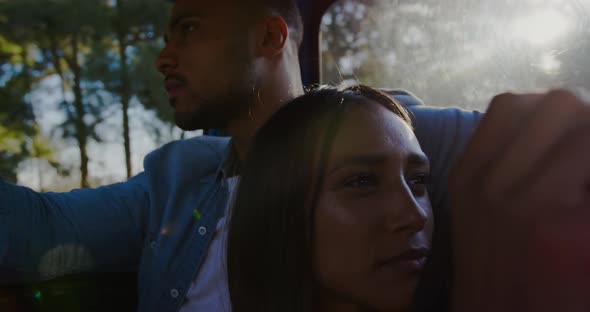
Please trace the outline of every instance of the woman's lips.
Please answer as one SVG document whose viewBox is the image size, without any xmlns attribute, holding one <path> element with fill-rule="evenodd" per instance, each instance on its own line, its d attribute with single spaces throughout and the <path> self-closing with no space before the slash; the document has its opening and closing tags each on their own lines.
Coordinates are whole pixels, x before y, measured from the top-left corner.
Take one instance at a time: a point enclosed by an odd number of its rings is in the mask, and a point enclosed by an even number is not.
<svg viewBox="0 0 590 312">
<path fill-rule="evenodd" d="M 410 249 L 405 252 L 401 254 L 384 260 L 379 262 L 379 265 L 386 268 L 389 268 L 406 272 L 418 272 L 422 271 L 426 263 L 428 250 L 426 249 Z"/>
<path fill-rule="evenodd" d="M 422 257 L 422 258 L 410 260 L 398 261 L 397 264 L 403 271 L 412 272 L 418 272 L 422 271 L 425 265 L 427 257 Z"/>
</svg>

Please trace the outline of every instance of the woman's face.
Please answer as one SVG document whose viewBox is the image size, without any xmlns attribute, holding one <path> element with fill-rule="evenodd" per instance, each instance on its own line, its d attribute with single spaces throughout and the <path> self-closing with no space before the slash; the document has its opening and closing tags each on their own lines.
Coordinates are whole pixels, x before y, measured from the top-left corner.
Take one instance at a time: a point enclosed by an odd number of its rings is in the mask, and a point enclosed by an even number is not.
<svg viewBox="0 0 590 312">
<path fill-rule="evenodd" d="M 429 175 L 429 164 L 413 132 L 403 120 L 379 104 L 366 105 L 358 106 L 346 115 L 336 136 L 328 160 L 325 177 L 315 211 L 314 238 L 314 263 L 319 292 L 321 310 L 344 311 L 361 307 L 383 311 L 408 311 L 430 243 L 433 229 L 433 219 L 426 189 Z"/>
</svg>

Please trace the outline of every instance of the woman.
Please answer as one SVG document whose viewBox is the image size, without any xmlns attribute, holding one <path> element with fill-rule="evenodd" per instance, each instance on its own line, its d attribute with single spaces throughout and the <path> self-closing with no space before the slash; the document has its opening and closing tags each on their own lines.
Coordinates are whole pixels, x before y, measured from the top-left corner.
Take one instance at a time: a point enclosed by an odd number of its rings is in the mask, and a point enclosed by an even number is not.
<svg viewBox="0 0 590 312">
<path fill-rule="evenodd" d="M 258 133 L 247 160 L 231 215 L 228 240 L 228 281 L 233 311 L 408 311 L 431 244 L 433 219 L 426 189 L 429 179 L 429 163 L 413 133 L 407 111 L 387 95 L 365 86 L 355 86 L 341 90 L 329 87 L 320 88 L 294 100 L 274 115 Z"/>
</svg>

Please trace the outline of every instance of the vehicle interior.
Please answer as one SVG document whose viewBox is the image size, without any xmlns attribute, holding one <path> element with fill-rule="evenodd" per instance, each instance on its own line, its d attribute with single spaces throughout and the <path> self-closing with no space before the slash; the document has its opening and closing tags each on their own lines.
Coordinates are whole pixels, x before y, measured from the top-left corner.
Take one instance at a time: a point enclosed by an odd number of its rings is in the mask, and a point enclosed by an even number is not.
<svg viewBox="0 0 590 312">
<path fill-rule="evenodd" d="M 569 87 L 583 96 L 590 96 L 590 68 L 587 57 L 590 52 L 590 0 L 526 0 L 520 1 L 498 0 L 471 1 L 465 0 L 298 0 L 304 19 L 305 34 L 300 54 L 304 85 L 358 81 L 377 87 L 393 90 L 408 90 L 430 106 L 456 106 L 471 110 L 484 110 L 492 95 L 507 91 L 524 92 L 542 90 L 552 87 Z M 70 95 L 45 106 L 31 106 L 40 125 L 31 122 L 19 126 L 24 136 L 0 127 L 0 150 L 25 142 L 34 142 L 36 156 L 11 162 L 0 153 L 0 160 L 9 165 L 0 172 L 12 176 L 14 181 L 38 190 L 57 191 L 77 186 L 78 178 L 91 177 L 94 171 L 104 174 L 81 186 L 94 186 L 123 179 L 139 172 L 142 157 L 161 142 L 203 134 L 181 132 L 168 122 L 158 121 L 157 127 L 141 130 L 133 130 L 139 124 L 150 124 L 150 119 L 169 120 L 170 112 L 159 107 L 157 102 L 164 98 L 148 87 L 133 96 L 132 105 L 131 126 L 118 124 L 120 117 L 116 108 L 107 108 L 108 97 L 98 89 L 109 87 L 106 83 L 88 83 L 87 87 L 96 104 L 88 110 L 101 109 L 100 117 L 86 119 L 98 129 L 88 136 L 93 146 L 89 153 L 104 153 L 122 145 L 122 140 L 108 133 L 99 138 L 101 132 L 111 127 L 132 129 L 133 144 L 126 143 L 126 157 L 117 149 L 121 159 L 114 164 L 91 160 L 86 172 L 78 173 L 78 168 L 59 165 L 78 151 L 72 125 L 62 121 L 63 105 L 72 99 Z M 16 284 L 0 287 L 0 311 L 131 311 L 135 309 L 137 297 L 137 274 L 133 272 L 107 272 L 70 275 L 35 284 Z M 42 98 L 57 98 L 60 91 L 59 68 L 35 81 L 36 91 L 13 93 L 12 83 L 27 62 L 19 61 L 19 54 L 25 58 L 27 54 L 8 37 L 9 28 L 0 28 L 0 61 L 7 60 L 0 69 L 0 101 L 18 97 L 33 102 Z M 162 43 L 161 32 L 155 30 L 165 22 L 157 21 L 129 47 L 130 64 L 152 63 L 150 59 Z M 63 151 L 62 158 L 42 158 L 50 152 L 36 134 L 59 139 L 55 149 Z M 116 59 L 106 57 L 100 62 L 88 62 L 83 65 L 93 69 L 92 75 L 108 78 L 113 73 L 97 70 Z M 104 52 L 102 47 L 88 42 L 80 53 Z M 131 77 L 157 77 L 157 73 L 148 73 L 139 65 Z M 122 172 L 127 164 L 127 176 L 105 176 L 114 165 Z M 142 137 L 158 136 L 160 140 L 141 146 Z M 0 12 L 0 24 L 10 14 L 15 12 Z M 18 111 L 16 116 L 31 116 L 29 111 Z M 207 134 L 217 135 L 223 131 L 211 130 Z M 76 172 L 68 181 L 59 179 Z M 4 112 L 0 107 L 0 116 L 14 116 Z M 41 72 L 42 68 L 32 68 L 32 72 Z M 130 158 L 130 145 L 135 151 Z M 41 66 L 39 61 L 30 66 Z"/>
</svg>

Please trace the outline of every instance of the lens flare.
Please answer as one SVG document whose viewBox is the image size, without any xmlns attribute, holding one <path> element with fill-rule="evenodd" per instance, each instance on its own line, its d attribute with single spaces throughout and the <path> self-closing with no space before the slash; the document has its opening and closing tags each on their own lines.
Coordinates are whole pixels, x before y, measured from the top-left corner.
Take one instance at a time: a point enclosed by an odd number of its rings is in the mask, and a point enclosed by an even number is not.
<svg viewBox="0 0 590 312">
<path fill-rule="evenodd" d="M 516 20 L 512 26 L 513 34 L 516 38 L 526 40 L 532 44 L 539 45 L 551 42 L 568 33 L 573 26 L 570 20 L 563 14 L 555 10 L 547 9 L 547 10 L 536 12 L 535 14 Z"/>
</svg>

